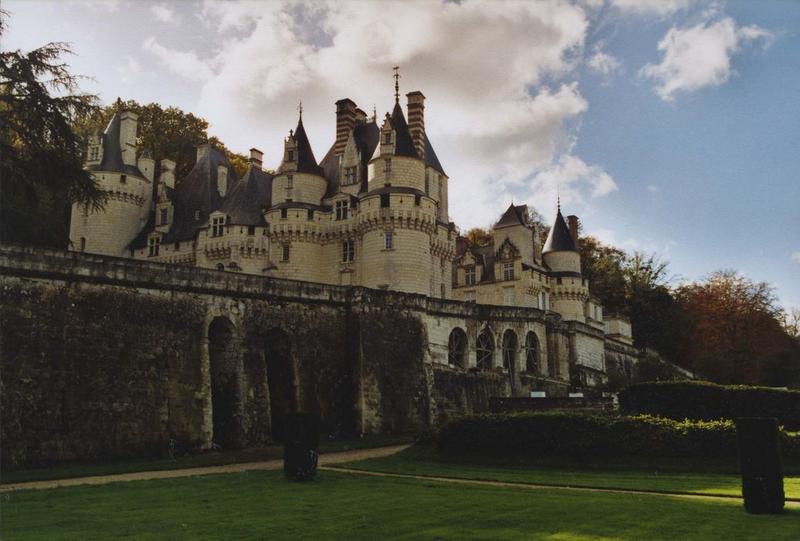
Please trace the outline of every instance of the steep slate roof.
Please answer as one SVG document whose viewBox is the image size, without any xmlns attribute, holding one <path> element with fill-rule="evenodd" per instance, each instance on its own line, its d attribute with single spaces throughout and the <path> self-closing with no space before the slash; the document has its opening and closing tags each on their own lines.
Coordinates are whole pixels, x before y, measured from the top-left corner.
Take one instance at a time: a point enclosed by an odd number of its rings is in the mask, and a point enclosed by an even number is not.
<svg viewBox="0 0 800 541">
<path fill-rule="evenodd" d="M 207 224 L 209 214 L 221 208 L 223 199 L 219 194 L 217 182 L 217 169 L 220 164 L 228 166 L 227 193 L 236 190 L 237 179 L 233 170 L 223 153 L 209 145 L 207 152 L 200 159 L 189 173 L 176 187 L 174 194 L 174 203 L 175 207 L 173 223 L 170 229 L 164 236 L 162 242 L 166 243 L 194 239 L 198 230 Z M 194 214 L 198 209 L 200 212 L 199 220 L 195 220 Z"/>
<path fill-rule="evenodd" d="M 364 192 L 367 188 L 367 182 L 366 167 L 373 153 L 378 145 L 380 131 L 377 125 L 374 121 L 368 122 L 356 125 L 353 130 L 353 136 L 361 156 L 361 178 L 362 180 L 359 192 Z M 339 166 L 339 160 L 334 151 L 335 143 L 326 154 L 320 164 L 324 172 L 324 176 L 328 183 L 326 193 L 324 197 L 331 197 L 340 191 Z"/>
<path fill-rule="evenodd" d="M 577 251 L 577 248 L 567 225 L 559 209 L 554 223 L 550 231 L 543 248 L 543 253 L 559 251 Z"/>
<path fill-rule="evenodd" d="M 441 173 L 446 175 L 433 148 L 431 143 L 426 133 L 425 135 L 425 158 L 426 164 Z"/>
<path fill-rule="evenodd" d="M 405 156 L 419 158 L 414 145 L 400 104 L 397 101 L 392 113 L 391 118 L 396 133 L 395 150 L 395 155 L 400 156 Z"/>
<path fill-rule="evenodd" d="M 107 172 L 114 172 L 146 178 L 135 165 L 128 165 L 123 162 L 120 135 L 121 114 L 118 110 L 113 116 L 104 131 L 102 137 L 103 156 L 101 163 L 89 166 L 88 169 L 92 171 Z"/>
<path fill-rule="evenodd" d="M 516 206 L 512 203 L 504 213 L 494 227 L 501 227 L 519 225 L 525 225 L 526 223 L 527 205 L 522 205 Z"/>
<path fill-rule="evenodd" d="M 229 217 L 228 223 L 236 225 L 266 225 L 263 216 L 263 210 L 271 205 L 271 196 L 273 176 L 265 172 L 258 167 L 251 165 L 246 173 L 226 195 L 221 210 Z"/>
<path fill-rule="evenodd" d="M 297 146 L 297 154 L 296 158 L 297 162 L 297 172 L 306 173 L 315 175 L 324 176 L 323 170 L 318 164 L 314 156 L 313 151 L 305 131 L 302 121 L 302 117 L 300 117 L 294 135 Z"/>
</svg>

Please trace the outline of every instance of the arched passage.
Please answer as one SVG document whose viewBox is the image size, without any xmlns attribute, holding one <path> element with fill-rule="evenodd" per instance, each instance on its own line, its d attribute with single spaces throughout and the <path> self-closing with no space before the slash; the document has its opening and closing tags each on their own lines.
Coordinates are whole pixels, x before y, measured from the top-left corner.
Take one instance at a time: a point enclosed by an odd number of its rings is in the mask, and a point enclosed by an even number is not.
<svg viewBox="0 0 800 541">
<path fill-rule="evenodd" d="M 476 343 L 477 361 L 477 367 L 482 370 L 492 370 L 493 358 L 495 346 L 493 337 L 488 329 L 484 329 L 479 335 Z"/>
<path fill-rule="evenodd" d="M 504 332 L 502 345 L 503 361 L 503 367 L 513 374 L 516 370 L 517 358 L 518 342 L 516 334 L 511 330 L 509 329 Z"/>
<path fill-rule="evenodd" d="M 284 330 L 274 329 L 265 334 L 264 340 L 264 355 L 266 366 L 266 374 L 269 393 L 271 432 L 273 441 L 282 442 L 285 434 L 285 418 L 287 414 L 296 411 L 295 384 L 294 369 L 290 338 Z"/>
<path fill-rule="evenodd" d="M 217 317 L 211 323 L 208 329 L 213 431 L 212 436 L 213 443 L 225 449 L 238 448 L 243 445 L 240 418 L 240 395 L 241 361 L 239 351 L 239 342 L 235 326 L 226 317 Z"/>
<path fill-rule="evenodd" d="M 448 343 L 448 365 L 455 366 L 461 368 L 465 368 L 465 354 L 467 346 L 467 335 L 463 329 L 456 327 L 450 332 Z"/>
<path fill-rule="evenodd" d="M 533 331 L 529 331 L 526 335 L 525 347 L 526 359 L 525 369 L 528 373 L 535 374 L 539 372 L 539 344 L 537 336 Z"/>
</svg>

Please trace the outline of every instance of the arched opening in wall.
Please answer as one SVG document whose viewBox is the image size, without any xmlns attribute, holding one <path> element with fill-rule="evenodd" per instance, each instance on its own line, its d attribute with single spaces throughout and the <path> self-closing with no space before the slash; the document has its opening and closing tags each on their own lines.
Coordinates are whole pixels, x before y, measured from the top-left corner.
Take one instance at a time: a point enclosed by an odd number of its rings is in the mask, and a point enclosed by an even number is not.
<svg viewBox="0 0 800 541">
<path fill-rule="evenodd" d="M 286 414 L 296 411 L 294 366 L 290 339 L 287 333 L 280 329 L 273 329 L 266 334 L 264 341 L 264 351 L 266 367 L 266 373 L 269 395 L 271 434 L 273 441 L 282 442 L 284 438 Z"/>
<path fill-rule="evenodd" d="M 482 370 L 491 370 L 492 366 L 493 356 L 495 347 L 493 337 L 488 329 L 484 329 L 478 336 L 476 347 L 477 357 L 477 367 Z"/>
<path fill-rule="evenodd" d="M 525 368 L 528 373 L 535 374 L 539 372 L 539 345 L 537 336 L 533 331 L 529 331 L 526 335 L 525 347 L 526 359 L 526 363 Z"/>
<path fill-rule="evenodd" d="M 234 325 L 226 317 L 217 317 L 211 323 L 208 329 L 213 432 L 212 437 L 213 443 L 225 449 L 238 448 L 243 444 L 239 411 L 240 407 L 240 397 L 241 361 L 239 351 L 239 342 Z"/>
<path fill-rule="evenodd" d="M 216 269 L 219 271 L 224 271 L 225 269 L 225 267 L 223 263 L 219 263 L 216 265 Z"/>
<path fill-rule="evenodd" d="M 466 368 L 465 356 L 467 345 L 467 335 L 463 329 L 456 327 L 450 332 L 448 343 L 448 365 L 455 366 L 461 368 Z"/>
<path fill-rule="evenodd" d="M 511 330 L 509 329 L 504 332 L 502 344 L 503 362 L 503 367 L 513 374 L 516 370 L 518 344 L 517 335 Z"/>
</svg>

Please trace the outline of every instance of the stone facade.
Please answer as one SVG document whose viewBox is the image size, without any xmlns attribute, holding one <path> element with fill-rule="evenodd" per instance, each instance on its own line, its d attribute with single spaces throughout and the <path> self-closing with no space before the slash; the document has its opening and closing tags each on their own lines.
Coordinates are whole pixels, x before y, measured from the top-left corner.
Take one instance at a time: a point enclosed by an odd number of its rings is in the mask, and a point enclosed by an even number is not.
<svg viewBox="0 0 800 541">
<path fill-rule="evenodd" d="M 489 397 L 526 396 L 532 391 L 545 391 L 551 396 L 566 395 L 577 352 L 589 348 L 594 358 L 604 355 L 602 333 L 536 308 L 489 306 L 376 289 L 337 286 L 77 253 L 6 246 L 0 247 L 3 296 L 0 320 L 5 335 L 2 362 L 2 455 L 5 468 L 74 459 L 95 459 L 162 454 L 172 449 L 232 448 L 280 441 L 282 413 L 298 410 L 319 412 L 327 435 L 423 431 L 457 415 L 488 410 Z M 638 352 L 628 345 L 609 341 L 616 359 L 635 364 Z M 489 336 L 494 346 L 487 354 L 478 337 Z M 586 344 L 587 336 L 596 336 L 601 349 Z M 489 366 L 478 368 L 482 357 L 489 357 Z"/>
</svg>

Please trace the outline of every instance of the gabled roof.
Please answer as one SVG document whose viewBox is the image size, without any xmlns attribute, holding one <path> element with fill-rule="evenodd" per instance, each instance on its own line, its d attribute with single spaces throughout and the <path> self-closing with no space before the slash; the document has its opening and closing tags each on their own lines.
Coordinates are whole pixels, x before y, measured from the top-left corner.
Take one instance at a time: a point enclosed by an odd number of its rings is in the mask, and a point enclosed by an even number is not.
<svg viewBox="0 0 800 541">
<path fill-rule="evenodd" d="M 310 144 L 303 125 L 302 118 L 300 116 L 294 135 L 296 142 L 297 154 L 296 158 L 297 162 L 297 172 L 306 173 L 320 176 L 324 176 L 323 170 L 318 164 L 314 156 L 312 148 Z"/>
<path fill-rule="evenodd" d="M 121 113 L 115 112 L 103 133 L 102 138 L 103 155 L 101 163 L 89 166 L 88 169 L 92 171 L 113 172 L 121 173 L 146 178 L 135 165 L 128 165 L 123 162 L 120 135 Z"/>
<path fill-rule="evenodd" d="M 228 216 L 228 223 L 236 225 L 266 225 L 263 216 L 263 209 L 270 207 L 273 176 L 265 172 L 258 167 L 251 165 L 246 173 L 226 195 L 224 202 L 220 210 Z"/>
<path fill-rule="evenodd" d="M 502 227 L 520 225 L 525 225 L 527 220 L 527 205 L 520 205 L 516 206 L 512 203 L 494 226 L 495 228 Z"/>
<path fill-rule="evenodd" d="M 220 164 L 228 167 L 227 184 L 227 194 L 236 190 L 237 179 L 233 170 L 223 153 L 209 145 L 207 152 L 200 158 L 190 172 L 176 187 L 174 194 L 174 203 L 175 207 L 173 223 L 169 231 L 165 235 L 162 242 L 173 242 L 194 239 L 198 230 L 206 225 L 209 214 L 221 208 L 223 199 L 219 194 L 217 179 L 217 169 Z M 199 218 L 195 219 L 195 211 L 199 211 Z"/>
<path fill-rule="evenodd" d="M 405 156 L 419 158 L 409 131 L 408 126 L 401 107 L 399 103 L 396 103 L 391 116 L 393 126 L 396 133 L 395 148 L 395 156 Z"/>
<path fill-rule="evenodd" d="M 559 251 L 577 251 L 576 244 L 562 215 L 559 208 L 553 225 L 551 228 L 543 248 L 543 253 Z"/>
<path fill-rule="evenodd" d="M 361 156 L 361 164 L 362 168 L 361 175 L 362 182 L 359 188 L 359 193 L 367 190 L 367 174 L 366 167 L 373 153 L 378 145 L 380 131 L 377 125 L 374 121 L 357 124 L 353 130 L 353 137 Z M 339 158 L 335 153 L 335 143 L 326 154 L 320 164 L 324 172 L 324 176 L 328 183 L 326 193 L 324 197 L 331 197 L 340 191 L 339 164 Z"/>
</svg>

